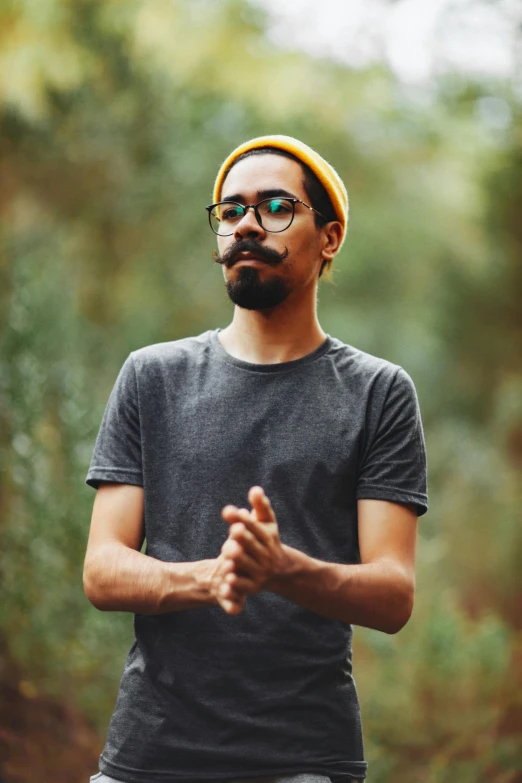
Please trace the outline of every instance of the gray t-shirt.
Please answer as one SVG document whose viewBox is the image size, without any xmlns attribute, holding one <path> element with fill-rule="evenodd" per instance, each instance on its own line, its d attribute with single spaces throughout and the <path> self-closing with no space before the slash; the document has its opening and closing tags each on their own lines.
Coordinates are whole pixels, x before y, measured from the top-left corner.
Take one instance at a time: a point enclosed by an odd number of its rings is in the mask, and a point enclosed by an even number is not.
<svg viewBox="0 0 522 783">
<path fill-rule="evenodd" d="M 283 542 L 325 562 L 359 563 L 357 499 L 370 498 L 415 505 L 419 516 L 427 511 L 425 446 L 417 398 L 412 381 L 402 368 L 356 349 L 330 336 L 313 352 L 292 362 L 259 365 L 240 360 L 224 351 L 215 328 L 195 337 L 149 346 L 131 353 L 120 372 L 105 411 L 86 481 L 95 488 L 103 481 L 144 486 L 146 554 L 165 561 L 185 562 L 217 557 L 229 531 L 219 512 L 227 503 L 248 507 L 247 492 L 252 485 L 261 485 L 271 500 Z M 343 781 L 366 777 L 361 719 L 352 666 L 352 625 L 320 616 L 274 593 L 266 591 L 248 598 L 242 614 L 230 617 L 217 605 L 159 615 L 135 615 L 135 639 L 127 658 L 105 748 L 100 758 L 100 770 L 114 778 L 137 783 L 209 781 L 312 772 Z"/>
</svg>

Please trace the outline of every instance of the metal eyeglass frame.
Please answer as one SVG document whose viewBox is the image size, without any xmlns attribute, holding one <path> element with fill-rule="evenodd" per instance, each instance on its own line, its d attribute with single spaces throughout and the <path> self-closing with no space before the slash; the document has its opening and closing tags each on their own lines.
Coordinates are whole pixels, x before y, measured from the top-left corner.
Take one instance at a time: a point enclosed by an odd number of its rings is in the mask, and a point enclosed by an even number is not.
<svg viewBox="0 0 522 783">
<path fill-rule="evenodd" d="M 216 207 L 223 204 L 232 204 L 240 207 L 245 211 L 240 220 L 246 215 L 248 209 L 252 208 L 256 217 L 257 222 L 261 228 L 269 233 L 280 233 L 288 229 L 294 220 L 295 214 L 295 206 L 298 202 L 321 217 L 326 222 L 328 222 L 327 218 L 314 208 L 310 206 L 303 201 L 294 197 L 273 196 L 262 200 L 256 204 L 244 205 L 234 201 L 223 201 L 212 204 L 205 207 L 208 212 L 209 224 L 213 232 L 218 236 L 231 236 L 236 232 L 234 231 L 229 234 L 220 234 L 212 227 L 211 216 L 212 210 Z M 292 216 L 288 225 L 283 229 L 276 231 L 272 231 L 264 227 L 258 209 L 260 205 L 266 202 L 279 199 L 292 203 Z"/>
</svg>

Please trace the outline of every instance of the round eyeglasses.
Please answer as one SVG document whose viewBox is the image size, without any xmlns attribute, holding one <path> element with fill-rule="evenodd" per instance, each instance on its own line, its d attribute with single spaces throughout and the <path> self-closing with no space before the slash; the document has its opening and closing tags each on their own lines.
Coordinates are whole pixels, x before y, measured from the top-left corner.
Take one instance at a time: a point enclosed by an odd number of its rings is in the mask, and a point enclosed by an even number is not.
<svg viewBox="0 0 522 783">
<path fill-rule="evenodd" d="M 287 229 L 293 221 L 295 213 L 295 205 L 299 203 L 315 213 L 328 222 L 322 214 L 298 198 L 272 197 L 263 200 L 254 205 L 244 205 L 231 201 L 224 201 L 204 207 L 208 212 L 210 226 L 213 232 L 219 236 L 231 236 L 235 231 L 237 225 L 249 209 L 253 209 L 258 223 L 264 230 L 270 233 L 278 233 Z"/>
</svg>

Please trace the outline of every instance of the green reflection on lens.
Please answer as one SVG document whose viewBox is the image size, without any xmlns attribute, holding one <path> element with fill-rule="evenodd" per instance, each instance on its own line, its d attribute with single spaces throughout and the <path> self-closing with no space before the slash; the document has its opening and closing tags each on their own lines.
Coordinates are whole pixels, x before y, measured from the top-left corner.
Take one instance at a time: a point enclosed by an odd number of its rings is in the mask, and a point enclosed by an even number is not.
<svg viewBox="0 0 522 783">
<path fill-rule="evenodd" d="M 289 205 L 285 200 L 281 199 L 273 199 L 266 204 L 267 214 L 272 215 L 287 215 L 290 213 L 291 209 Z"/>
</svg>

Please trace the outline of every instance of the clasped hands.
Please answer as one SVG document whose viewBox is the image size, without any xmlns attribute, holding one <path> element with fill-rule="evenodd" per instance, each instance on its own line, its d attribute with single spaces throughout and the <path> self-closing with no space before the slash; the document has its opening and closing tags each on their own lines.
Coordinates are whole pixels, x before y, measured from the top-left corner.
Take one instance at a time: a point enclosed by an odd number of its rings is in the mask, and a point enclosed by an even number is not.
<svg viewBox="0 0 522 783">
<path fill-rule="evenodd" d="M 283 573 L 287 557 L 280 540 L 277 521 L 269 500 L 260 486 L 254 486 L 249 490 L 248 499 L 252 507 L 252 511 L 231 505 L 224 506 L 220 514 L 229 527 L 229 536 L 223 545 L 210 581 L 210 592 L 225 611 L 229 614 L 239 614 L 243 609 L 247 596 L 255 594 L 268 587 L 274 577 Z"/>
</svg>

